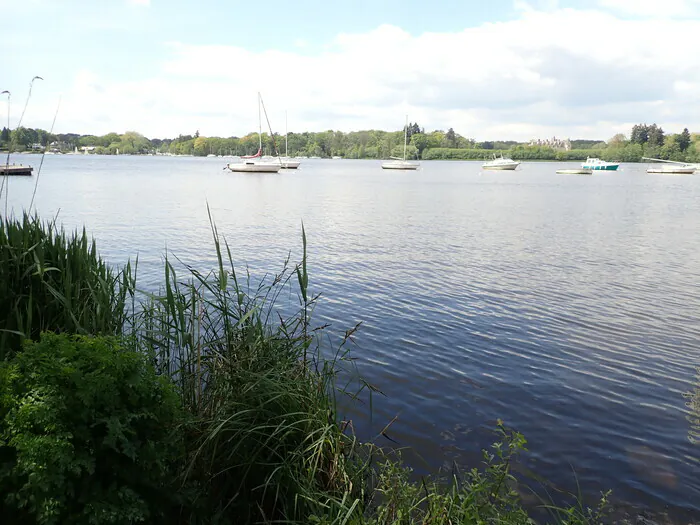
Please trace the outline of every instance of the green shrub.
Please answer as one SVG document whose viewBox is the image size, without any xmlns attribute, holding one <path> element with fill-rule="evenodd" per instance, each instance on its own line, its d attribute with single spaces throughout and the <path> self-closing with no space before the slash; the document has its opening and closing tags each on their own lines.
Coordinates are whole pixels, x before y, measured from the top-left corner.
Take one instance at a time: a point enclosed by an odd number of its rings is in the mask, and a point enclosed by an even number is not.
<svg viewBox="0 0 700 525">
<path fill-rule="evenodd" d="M 158 377 L 142 355 L 122 349 L 116 339 L 61 335 L 44 333 L 39 343 L 28 342 L 12 361 L 1 364 L 0 371 L 0 512 L 5 523 L 76 524 L 115 524 L 158 521 L 172 506 L 168 485 L 172 482 L 172 464 L 179 452 L 178 422 L 179 399 L 165 379 Z"/>
<path fill-rule="evenodd" d="M 8 218 L 0 220 L 0 360 L 12 357 L 21 347 L 23 338 L 36 340 L 42 331 L 111 335 L 120 335 L 125 322 L 127 301 L 133 290 L 130 265 L 121 271 L 113 271 L 97 254 L 94 241 L 89 241 L 85 231 L 68 235 L 53 222 L 42 223 L 39 219 L 25 214 L 22 219 Z"/>
</svg>

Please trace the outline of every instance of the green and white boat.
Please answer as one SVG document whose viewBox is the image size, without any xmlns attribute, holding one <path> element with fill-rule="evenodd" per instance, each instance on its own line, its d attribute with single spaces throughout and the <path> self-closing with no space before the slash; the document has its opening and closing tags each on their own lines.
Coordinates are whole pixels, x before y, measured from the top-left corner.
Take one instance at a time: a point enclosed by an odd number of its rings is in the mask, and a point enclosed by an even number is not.
<svg viewBox="0 0 700 525">
<path fill-rule="evenodd" d="M 609 171 L 615 171 L 619 168 L 619 163 L 612 163 L 602 160 L 598 158 L 588 158 L 585 162 L 581 164 L 582 169 Z"/>
</svg>

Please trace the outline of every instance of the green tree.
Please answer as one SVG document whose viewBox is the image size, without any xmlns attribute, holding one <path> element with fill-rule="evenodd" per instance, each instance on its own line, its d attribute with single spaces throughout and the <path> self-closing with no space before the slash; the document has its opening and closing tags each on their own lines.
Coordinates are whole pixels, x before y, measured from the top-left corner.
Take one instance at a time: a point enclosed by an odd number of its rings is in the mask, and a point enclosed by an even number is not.
<svg viewBox="0 0 700 525">
<path fill-rule="evenodd" d="M 630 138 L 630 142 L 641 145 L 646 144 L 649 139 L 649 127 L 644 124 L 633 125 Z"/>
<path fill-rule="evenodd" d="M 456 147 L 456 138 L 457 138 L 456 134 L 453 129 L 454 128 L 449 128 L 448 132 L 445 134 L 445 138 L 447 143 L 447 147 L 452 147 L 452 148 Z"/>
<path fill-rule="evenodd" d="M 648 143 L 652 145 L 660 146 L 664 146 L 664 138 L 665 138 L 663 129 L 655 124 L 652 124 L 648 129 Z"/>
<path fill-rule="evenodd" d="M 681 134 L 678 135 L 676 141 L 679 147 L 681 152 L 685 152 L 691 144 L 691 137 L 688 129 L 685 127 Z"/>
<path fill-rule="evenodd" d="M 423 152 L 426 148 L 428 144 L 428 137 L 423 133 L 412 134 L 414 135 L 411 138 L 411 143 L 416 149 L 419 158 L 422 158 Z"/>
<path fill-rule="evenodd" d="M 195 156 L 205 156 L 208 154 L 207 145 L 207 138 L 199 136 L 194 141 L 193 148 Z"/>
<path fill-rule="evenodd" d="M 617 148 L 624 147 L 627 143 L 627 139 L 625 135 L 621 133 L 618 133 L 611 138 L 608 143 L 610 147 Z"/>
</svg>

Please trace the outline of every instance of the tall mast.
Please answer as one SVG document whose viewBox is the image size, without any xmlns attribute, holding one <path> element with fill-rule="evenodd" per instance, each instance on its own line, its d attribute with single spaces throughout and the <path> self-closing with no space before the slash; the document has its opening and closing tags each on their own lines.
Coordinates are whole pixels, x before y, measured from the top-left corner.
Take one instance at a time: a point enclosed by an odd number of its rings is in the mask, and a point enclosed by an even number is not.
<svg viewBox="0 0 700 525">
<path fill-rule="evenodd" d="M 408 120 L 408 116 L 406 115 L 405 133 L 404 150 L 403 160 L 405 161 L 406 160 L 407 140 Z"/>
<path fill-rule="evenodd" d="M 288 157 L 288 135 L 287 116 L 287 111 L 285 111 L 285 157 Z"/>
<path fill-rule="evenodd" d="M 259 151 L 262 152 L 262 134 L 261 113 L 261 96 L 259 92 L 258 95 L 258 99 L 259 121 Z"/>
</svg>

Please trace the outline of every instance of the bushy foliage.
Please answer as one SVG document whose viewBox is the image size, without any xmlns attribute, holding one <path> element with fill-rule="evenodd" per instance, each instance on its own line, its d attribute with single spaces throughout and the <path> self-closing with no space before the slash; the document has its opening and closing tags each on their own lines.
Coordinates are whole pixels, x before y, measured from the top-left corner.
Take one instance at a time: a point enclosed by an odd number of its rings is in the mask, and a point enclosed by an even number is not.
<svg viewBox="0 0 700 525">
<path fill-rule="evenodd" d="M 394 462 L 386 462 L 381 469 L 377 493 L 380 497 L 380 503 L 374 516 L 366 521 L 372 525 L 427 524 L 499 523 L 518 524 L 531 523 L 527 513 L 522 507 L 520 497 L 515 489 L 517 482 L 511 471 L 512 463 L 525 446 L 526 442 L 522 435 L 499 426 L 500 440 L 483 453 L 484 465 L 482 469 L 472 468 L 461 480 L 456 474 L 449 483 L 438 484 L 433 481 L 411 482 L 409 470 Z"/>
<path fill-rule="evenodd" d="M 179 419 L 179 400 L 165 378 L 158 377 L 142 355 L 122 349 L 116 339 L 61 335 L 44 333 L 38 343 L 30 342 L 11 361 L 2 363 L 0 373 L 0 512 L 4 523 L 73 524 L 123 524 L 141 522 L 153 523 L 164 517 L 173 504 L 169 486 L 175 477 L 172 467 L 179 454 L 180 442 L 177 426 Z"/>
<path fill-rule="evenodd" d="M 112 270 L 98 254 L 94 242 L 89 240 L 85 230 L 68 235 L 52 221 L 44 223 L 37 217 L 25 214 L 20 220 L 12 217 L 0 220 L 0 359 L 10 357 L 19 350 L 23 338 L 36 339 L 42 331 L 113 335 L 121 333 L 126 317 L 127 301 L 132 291 L 129 265 L 122 271 Z"/>
</svg>

